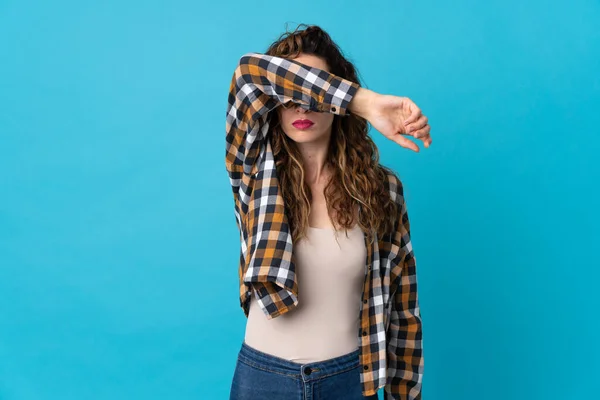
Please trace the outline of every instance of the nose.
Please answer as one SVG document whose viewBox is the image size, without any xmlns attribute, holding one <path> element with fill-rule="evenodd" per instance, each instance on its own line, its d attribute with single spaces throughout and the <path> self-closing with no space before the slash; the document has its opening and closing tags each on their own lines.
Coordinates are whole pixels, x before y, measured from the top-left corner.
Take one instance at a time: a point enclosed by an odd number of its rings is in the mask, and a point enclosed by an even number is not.
<svg viewBox="0 0 600 400">
<path fill-rule="evenodd" d="M 302 114 L 304 114 L 310 112 L 310 110 L 306 110 L 299 105 L 297 105 L 296 108 L 296 112 L 298 112 Z"/>
</svg>

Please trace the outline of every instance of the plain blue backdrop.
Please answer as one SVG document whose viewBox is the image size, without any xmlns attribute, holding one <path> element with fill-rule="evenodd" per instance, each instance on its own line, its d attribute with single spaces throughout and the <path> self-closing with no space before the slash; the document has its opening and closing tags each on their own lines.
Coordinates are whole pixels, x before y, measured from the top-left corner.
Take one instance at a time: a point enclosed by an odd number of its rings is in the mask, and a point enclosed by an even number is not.
<svg viewBox="0 0 600 400">
<path fill-rule="evenodd" d="M 425 400 L 598 399 L 600 363 L 599 239 L 600 7 L 597 1 L 420 1 L 335 2 L 55 1 L 0 1 L 0 400 L 226 399 L 246 322 L 238 300 L 239 239 L 233 211 L 233 200 L 225 167 L 225 112 L 230 78 L 241 54 L 262 51 L 286 29 L 301 23 L 318 24 L 328 31 L 360 72 L 363 85 L 377 92 L 411 97 L 429 118 L 434 145 L 416 154 L 371 131 L 384 163 L 398 171 L 404 183 L 418 265 L 419 292 L 424 330 L 425 373 L 423 392 Z"/>
</svg>

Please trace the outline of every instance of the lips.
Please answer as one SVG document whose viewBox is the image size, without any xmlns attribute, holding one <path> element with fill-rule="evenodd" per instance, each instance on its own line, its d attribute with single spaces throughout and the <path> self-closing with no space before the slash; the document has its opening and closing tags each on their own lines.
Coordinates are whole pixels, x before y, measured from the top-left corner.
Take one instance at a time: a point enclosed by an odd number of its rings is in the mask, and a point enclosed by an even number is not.
<svg viewBox="0 0 600 400">
<path fill-rule="evenodd" d="M 300 119 L 295 121 L 291 124 L 295 127 L 299 129 L 305 129 L 310 128 L 310 127 L 315 124 L 311 121 L 306 119 Z"/>
</svg>

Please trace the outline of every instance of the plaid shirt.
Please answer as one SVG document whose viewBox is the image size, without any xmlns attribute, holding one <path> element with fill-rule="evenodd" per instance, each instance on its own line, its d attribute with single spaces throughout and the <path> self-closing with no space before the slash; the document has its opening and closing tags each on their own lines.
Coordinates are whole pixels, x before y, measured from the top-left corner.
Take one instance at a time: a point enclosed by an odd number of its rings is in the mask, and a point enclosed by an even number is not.
<svg viewBox="0 0 600 400">
<path fill-rule="evenodd" d="M 360 85 L 327 72 L 292 60 L 256 53 L 247 53 L 241 57 L 231 80 L 226 117 L 226 166 L 233 192 L 236 222 L 240 232 L 239 284 L 240 306 L 248 318 L 251 287 L 255 287 L 258 304 L 268 319 L 274 318 L 291 310 L 298 305 L 298 286 L 295 266 L 292 260 L 293 244 L 281 194 L 269 136 L 269 112 L 282 103 L 293 102 L 315 112 L 327 112 L 343 116 L 349 112 L 347 107 Z M 378 238 L 371 244 L 364 237 L 367 250 L 364 285 L 360 307 L 360 328 L 357 333 L 360 355 L 362 392 L 364 396 L 374 395 L 380 387 L 385 387 L 385 399 L 420 400 L 423 368 L 421 320 L 417 294 L 416 263 L 410 239 L 410 227 L 401 180 L 389 172 L 386 186 L 400 210 L 394 232 Z"/>
</svg>

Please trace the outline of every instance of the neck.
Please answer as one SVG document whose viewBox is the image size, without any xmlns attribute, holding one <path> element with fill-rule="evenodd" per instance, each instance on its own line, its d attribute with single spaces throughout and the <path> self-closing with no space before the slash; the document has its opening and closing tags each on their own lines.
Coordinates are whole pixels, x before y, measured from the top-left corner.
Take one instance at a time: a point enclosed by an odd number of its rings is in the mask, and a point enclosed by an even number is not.
<svg viewBox="0 0 600 400">
<path fill-rule="evenodd" d="M 326 163 L 329 149 L 329 136 L 318 141 L 306 143 L 299 143 L 298 147 L 301 154 L 305 173 L 305 180 L 309 185 L 322 183 L 329 177 L 329 167 Z"/>
</svg>

